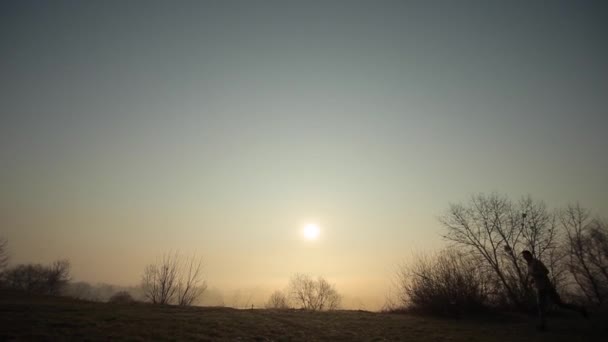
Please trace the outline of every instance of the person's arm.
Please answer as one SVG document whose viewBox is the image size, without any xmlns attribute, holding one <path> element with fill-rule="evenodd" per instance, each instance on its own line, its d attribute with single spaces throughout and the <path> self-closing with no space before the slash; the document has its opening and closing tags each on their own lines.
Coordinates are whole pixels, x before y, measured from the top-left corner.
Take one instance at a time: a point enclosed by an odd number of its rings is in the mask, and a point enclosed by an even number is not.
<svg viewBox="0 0 608 342">
<path fill-rule="evenodd" d="M 549 271 L 543 263 L 540 260 L 538 261 L 539 271 L 541 271 L 543 275 L 547 276 L 549 273 Z"/>
</svg>

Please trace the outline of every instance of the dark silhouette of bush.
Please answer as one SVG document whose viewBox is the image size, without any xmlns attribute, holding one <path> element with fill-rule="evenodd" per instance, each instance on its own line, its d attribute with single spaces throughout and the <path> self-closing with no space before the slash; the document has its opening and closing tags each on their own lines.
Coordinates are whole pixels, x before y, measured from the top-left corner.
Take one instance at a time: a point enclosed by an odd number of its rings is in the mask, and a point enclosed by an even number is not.
<svg viewBox="0 0 608 342">
<path fill-rule="evenodd" d="M 289 304 L 288 299 L 285 294 L 281 291 L 277 290 L 278 291 L 273 292 L 269 298 L 265 305 L 265 308 L 272 309 L 288 309 L 290 308 Z"/>
<path fill-rule="evenodd" d="M 479 261 L 468 255 L 453 249 L 448 249 L 434 255 L 420 256 L 413 262 L 398 269 L 396 279 L 397 297 L 391 311 L 410 311 L 448 316 L 457 316 L 464 313 L 474 313 L 483 312 L 487 308 L 489 277 L 480 265 Z"/>
<path fill-rule="evenodd" d="M 66 260 L 62 260 L 54 262 L 50 265 L 46 266 L 39 264 L 21 264 L 8 269 L 3 274 L 3 282 L 5 287 L 12 289 L 19 290 L 31 293 L 47 294 L 52 295 L 59 295 L 70 279 L 70 263 Z"/>
<path fill-rule="evenodd" d="M 50 265 L 46 267 L 46 286 L 48 294 L 55 295 L 59 295 L 64 287 L 69 282 L 70 278 L 70 264 L 68 260 L 60 260 L 54 262 Z"/>
<path fill-rule="evenodd" d="M 117 292 L 109 298 L 108 303 L 115 304 L 131 304 L 136 302 L 131 295 L 131 294 L 126 291 L 121 291 Z"/>
<path fill-rule="evenodd" d="M 26 291 L 24 292 L 39 293 L 46 293 L 46 287 L 47 273 L 44 266 L 40 264 L 20 264 L 22 265 L 17 265 L 6 270 L 3 275 L 5 287 L 12 289 Z"/>
</svg>

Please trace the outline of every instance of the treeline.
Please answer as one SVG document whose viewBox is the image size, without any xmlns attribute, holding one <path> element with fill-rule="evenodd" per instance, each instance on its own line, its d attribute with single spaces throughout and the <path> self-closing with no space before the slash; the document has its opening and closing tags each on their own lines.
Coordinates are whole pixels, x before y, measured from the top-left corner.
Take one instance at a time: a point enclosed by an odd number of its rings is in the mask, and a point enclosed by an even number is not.
<svg viewBox="0 0 608 342">
<path fill-rule="evenodd" d="M 32 263 L 28 264 L 21 264 L 9 267 L 8 241 L 4 238 L 0 238 L 0 288 L 5 288 L 39 294 L 54 295 L 59 295 L 70 280 L 70 264 L 68 260 L 59 260 L 47 265 L 37 264 Z"/>
<path fill-rule="evenodd" d="M 48 265 L 36 264 L 21 264 L 5 269 L 0 275 L 0 285 L 6 288 L 23 291 L 31 293 L 53 295 L 59 295 L 70 279 L 70 263 L 66 260 L 59 260 Z"/>
<path fill-rule="evenodd" d="M 394 292 L 387 304 L 389 310 L 403 308 L 449 315 L 492 308 L 529 310 L 535 306 L 534 288 L 528 276 L 526 263 L 521 256 L 522 250 L 529 250 L 549 268 L 551 279 L 559 293 L 570 299 L 598 306 L 605 305 L 608 298 L 608 227 L 602 219 L 592 216 L 590 211 L 577 204 L 570 205 L 565 208 L 551 210 L 541 201 L 527 197 L 515 202 L 506 196 L 494 193 L 489 195 L 481 194 L 473 196 L 468 203 L 452 204 L 440 220 L 444 228 L 444 239 L 451 244 L 448 248 L 438 253 L 421 256 L 409 264 L 401 266 L 396 274 Z"/>
</svg>

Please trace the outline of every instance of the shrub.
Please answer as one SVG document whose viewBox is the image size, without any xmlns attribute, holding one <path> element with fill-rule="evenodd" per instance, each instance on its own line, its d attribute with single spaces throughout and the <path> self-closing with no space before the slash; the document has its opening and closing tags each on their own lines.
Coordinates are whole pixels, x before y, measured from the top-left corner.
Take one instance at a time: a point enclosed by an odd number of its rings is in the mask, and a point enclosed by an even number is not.
<svg viewBox="0 0 608 342">
<path fill-rule="evenodd" d="M 183 258 L 178 252 L 165 254 L 154 264 L 146 266 L 142 278 L 141 287 L 145 299 L 154 304 L 176 304 L 186 306 L 192 305 L 204 292 L 207 288 L 207 284 L 202 273 L 202 259 L 195 256 Z"/>
<path fill-rule="evenodd" d="M 69 274 L 70 265 L 67 259 L 55 262 L 48 266 L 37 264 L 21 264 L 8 269 L 3 275 L 5 286 L 9 288 L 34 293 L 58 295 L 70 279 Z"/>
<path fill-rule="evenodd" d="M 131 294 L 126 291 L 119 291 L 114 294 L 109 298 L 108 303 L 117 304 L 131 304 L 135 302 L 135 301 L 131 295 Z"/>
<path fill-rule="evenodd" d="M 288 309 L 289 307 L 288 300 L 284 293 L 282 291 L 276 290 L 278 291 L 273 292 L 269 299 L 265 305 L 266 308 L 271 309 Z"/>
<path fill-rule="evenodd" d="M 470 256 L 452 249 L 448 249 L 432 256 L 420 256 L 411 264 L 402 266 L 397 273 L 397 302 L 400 307 L 415 311 L 441 315 L 456 316 L 462 313 L 472 313 L 481 311 L 486 307 L 488 296 L 488 278 L 477 260 Z"/>
<path fill-rule="evenodd" d="M 332 285 L 323 278 L 318 276 L 317 281 L 310 276 L 303 274 L 295 274 L 290 280 L 288 288 L 292 302 L 296 305 L 303 309 L 315 311 L 330 310 L 334 310 L 338 308 L 341 301 L 341 297 L 333 285 Z"/>
</svg>

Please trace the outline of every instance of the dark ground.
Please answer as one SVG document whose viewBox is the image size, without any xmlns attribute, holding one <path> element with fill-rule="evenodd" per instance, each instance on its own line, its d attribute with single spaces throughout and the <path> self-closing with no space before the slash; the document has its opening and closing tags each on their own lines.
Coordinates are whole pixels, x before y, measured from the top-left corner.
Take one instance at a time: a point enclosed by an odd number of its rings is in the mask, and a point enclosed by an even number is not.
<svg viewBox="0 0 608 342">
<path fill-rule="evenodd" d="M 27 295 L 16 292 L 0 291 L 0 340 L 17 341 L 43 340 L 48 341 L 93 341 L 122 340 L 137 341 L 160 340 L 247 341 L 570 341 L 606 341 L 608 336 L 608 322 L 606 315 L 594 314 L 590 320 L 585 320 L 574 314 L 561 314 L 550 319 L 550 330 L 546 332 L 536 331 L 534 317 L 519 315 L 510 315 L 454 319 L 444 319 L 404 314 L 394 314 L 353 311 L 342 311 L 314 313 L 295 310 L 239 310 L 226 308 L 159 306 L 144 304 L 123 305 L 87 302 L 66 298 Z"/>
</svg>

